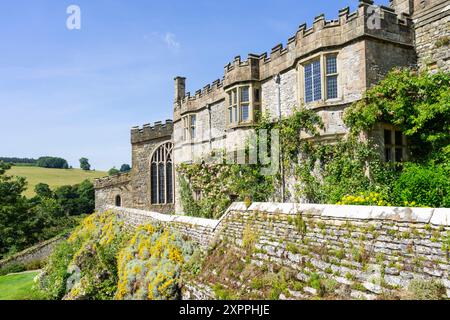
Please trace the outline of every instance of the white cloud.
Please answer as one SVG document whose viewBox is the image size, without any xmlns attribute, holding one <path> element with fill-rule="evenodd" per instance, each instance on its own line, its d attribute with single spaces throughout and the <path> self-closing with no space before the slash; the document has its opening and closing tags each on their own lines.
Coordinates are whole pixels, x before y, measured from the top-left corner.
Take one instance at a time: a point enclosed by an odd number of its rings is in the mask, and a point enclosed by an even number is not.
<svg viewBox="0 0 450 320">
<path fill-rule="evenodd" d="M 173 52 L 177 52 L 179 51 L 181 47 L 181 43 L 177 40 L 176 35 L 170 32 L 165 32 L 164 34 L 157 32 L 153 32 L 149 35 L 144 35 L 144 40 L 146 41 L 150 41 L 155 40 L 162 41 L 169 50 Z"/>
<path fill-rule="evenodd" d="M 174 51 L 178 51 L 180 49 L 181 43 L 176 40 L 176 36 L 172 33 L 170 32 L 166 32 L 163 38 L 164 41 L 169 49 Z"/>
</svg>

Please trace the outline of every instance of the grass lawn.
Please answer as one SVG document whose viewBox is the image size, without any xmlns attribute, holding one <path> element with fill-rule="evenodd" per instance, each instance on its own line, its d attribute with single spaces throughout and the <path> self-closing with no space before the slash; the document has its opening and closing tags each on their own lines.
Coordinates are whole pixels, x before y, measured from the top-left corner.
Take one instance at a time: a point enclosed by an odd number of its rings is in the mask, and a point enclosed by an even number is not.
<svg viewBox="0 0 450 320">
<path fill-rule="evenodd" d="M 92 180 L 96 178 L 107 176 L 107 172 L 97 171 L 84 171 L 80 169 L 51 169 L 36 167 L 18 166 L 14 166 L 5 173 L 8 175 L 12 175 L 26 177 L 28 184 L 28 188 L 25 192 L 24 195 L 28 197 L 32 197 L 35 195 L 34 190 L 35 185 L 39 183 L 47 183 L 52 189 L 64 185 L 73 185 L 81 182 L 87 179 Z"/>
<path fill-rule="evenodd" d="M 2 276 L 0 276 L 0 300 L 31 300 L 36 298 L 31 289 L 33 284 L 33 279 L 38 273 L 38 271 L 34 271 L 30 272 L 26 272 L 17 274 L 13 274 Z"/>
</svg>

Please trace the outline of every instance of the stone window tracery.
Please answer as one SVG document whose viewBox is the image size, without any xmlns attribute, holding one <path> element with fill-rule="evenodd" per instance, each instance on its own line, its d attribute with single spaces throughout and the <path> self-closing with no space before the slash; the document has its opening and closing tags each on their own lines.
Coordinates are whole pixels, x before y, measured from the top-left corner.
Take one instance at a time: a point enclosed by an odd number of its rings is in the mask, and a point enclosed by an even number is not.
<svg viewBox="0 0 450 320">
<path fill-rule="evenodd" d="M 153 154 L 151 160 L 151 204 L 168 204 L 173 203 L 174 186 L 173 181 L 173 164 L 172 155 L 173 145 L 171 142 L 167 142 L 156 149 Z"/>
</svg>

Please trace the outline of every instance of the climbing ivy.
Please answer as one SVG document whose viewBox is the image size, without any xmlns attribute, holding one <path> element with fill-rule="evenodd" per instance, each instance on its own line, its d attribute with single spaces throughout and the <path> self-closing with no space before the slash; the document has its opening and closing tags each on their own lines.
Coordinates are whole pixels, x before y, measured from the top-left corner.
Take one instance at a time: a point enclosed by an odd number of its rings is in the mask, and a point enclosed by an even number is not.
<svg viewBox="0 0 450 320">
<path fill-rule="evenodd" d="M 182 164 L 177 167 L 181 192 L 181 200 L 185 214 L 193 216 L 212 218 L 219 218 L 233 201 L 242 201 L 250 199 L 254 201 L 264 201 L 275 200 L 274 195 L 280 184 L 280 175 L 279 171 L 274 175 L 264 175 L 261 169 L 265 166 L 260 163 L 254 164 L 213 164 L 204 162 L 191 164 Z M 289 165 L 294 161 L 298 161 L 298 148 L 308 142 L 299 139 L 301 131 L 313 136 L 318 134 L 318 128 L 323 126 L 319 116 L 313 111 L 305 109 L 296 109 L 291 116 L 284 118 L 278 122 L 271 121 L 269 114 L 258 115 L 260 120 L 255 128 L 258 146 L 261 130 L 265 130 L 269 133 L 274 129 L 279 131 L 280 141 L 282 141 L 281 150 L 287 175 L 293 175 L 293 168 Z M 268 150 L 271 150 L 271 135 L 268 133 Z M 246 153 L 248 154 L 250 143 L 247 143 Z M 195 194 L 200 198 L 195 200 L 193 194 Z"/>
<path fill-rule="evenodd" d="M 377 122 L 386 122 L 395 125 L 408 137 L 415 160 L 421 161 L 432 160 L 441 160 L 450 155 L 450 73 L 441 71 L 433 74 L 426 72 L 418 72 L 413 69 L 395 69 L 388 74 L 384 80 L 366 92 L 365 96 L 345 111 L 344 121 L 354 134 L 371 129 Z"/>
</svg>

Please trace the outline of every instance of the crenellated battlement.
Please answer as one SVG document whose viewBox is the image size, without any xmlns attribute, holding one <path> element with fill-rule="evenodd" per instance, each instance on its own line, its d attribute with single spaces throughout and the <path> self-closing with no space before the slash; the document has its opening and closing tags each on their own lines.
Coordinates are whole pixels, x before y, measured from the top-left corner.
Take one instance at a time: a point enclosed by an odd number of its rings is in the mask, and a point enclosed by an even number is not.
<svg viewBox="0 0 450 320">
<path fill-rule="evenodd" d="M 94 188 L 97 189 L 101 189 L 113 186 L 118 186 L 122 185 L 127 184 L 131 181 L 131 175 L 130 171 L 125 173 L 121 173 L 111 176 L 107 176 L 102 178 L 94 179 Z"/>
<path fill-rule="evenodd" d="M 193 97 L 188 93 L 181 99 L 175 102 L 174 111 L 175 109 L 174 122 L 178 119 L 181 114 L 194 111 L 204 107 L 208 104 L 224 98 L 223 89 L 240 82 L 253 81 L 263 81 L 294 67 L 297 61 L 305 58 L 323 49 L 337 48 L 363 37 L 368 37 L 382 41 L 392 42 L 404 46 L 413 46 L 414 36 L 412 21 L 407 13 L 397 14 L 393 8 L 382 6 L 374 6 L 373 0 L 359 0 L 359 7 L 352 13 L 348 7 L 339 10 L 338 18 L 333 20 L 327 20 L 324 14 L 317 15 L 310 27 L 305 23 L 301 24 L 294 35 L 287 40 L 287 45 L 278 44 L 271 49 L 270 54 L 266 52 L 259 55 L 249 54 L 246 60 L 241 60 L 240 56 L 235 57 L 233 61 L 224 66 L 224 76 L 222 80 L 217 80 L 211 85 L 207 85 L 201 90 L 197 90 Z"/>
<path fill-rule="evenodd" d="M 149 124 L 144 124 L 142 128 L 136 126 L 131 129 L 131 143 L 133 144 L 147 141 L 155 139 L 164 137 L 171 136 L 173 131 L 173 120 L 167 120 L 164 124 L 161 121 L 155 122 L 153 126 Z"/>
</svg>

